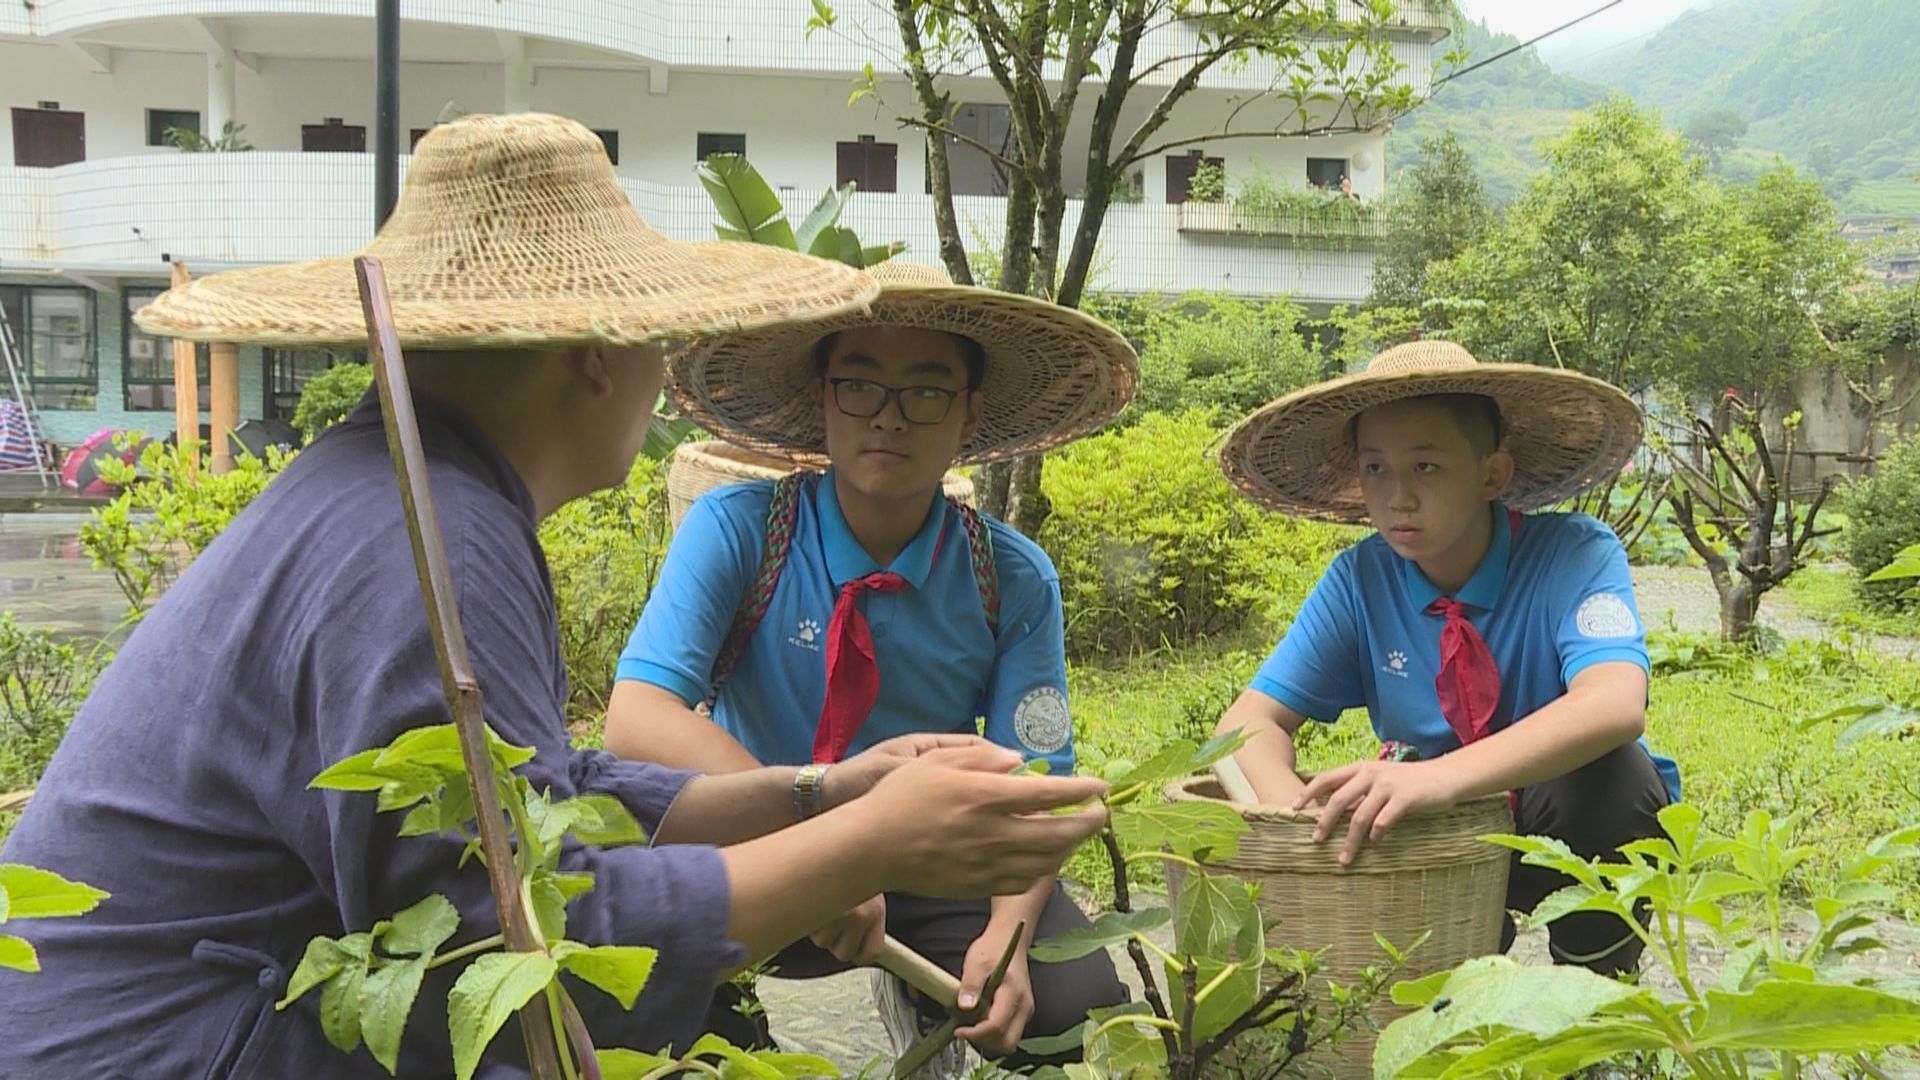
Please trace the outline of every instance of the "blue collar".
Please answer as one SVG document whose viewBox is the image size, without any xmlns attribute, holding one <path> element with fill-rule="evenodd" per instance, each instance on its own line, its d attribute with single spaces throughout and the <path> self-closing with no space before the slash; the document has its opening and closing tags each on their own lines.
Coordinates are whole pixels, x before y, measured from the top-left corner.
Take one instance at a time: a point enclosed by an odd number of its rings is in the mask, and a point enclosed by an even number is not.
<svg viewBox="0 0 1920 1080">
<path fill-rule="evenodd" d="M 1503 590 L 1509 567 L 1512 535 L 1508 514 L 1504 505 L 1496 500 L 1489 508 L 1494 523 L 1489 549 L 1467 583 L 1454 597 L 1465 605 L 1483 610 L 1495 608 Z M 1423 612 L 1436 600 L 1444 595 L 1426 576 L 1413 560 L 1401 559 L 1407 591 L 1417 610 Z"/>
<path fill-rule="evenodd" d="M 931 571 L 945 521 L 945 500 L 937 495 L 919 532 L 887 567 L 881 567 L 864 548 L 852 532 L 839 506 L 833 473 L 830 469 L 815 482 L 815 507 L 821 530 L 827 569 L 833 585 L 837 588 L 850 580 L 883 570 L 899 574 L 916 590 L 923 587 Z"/>
</svg>

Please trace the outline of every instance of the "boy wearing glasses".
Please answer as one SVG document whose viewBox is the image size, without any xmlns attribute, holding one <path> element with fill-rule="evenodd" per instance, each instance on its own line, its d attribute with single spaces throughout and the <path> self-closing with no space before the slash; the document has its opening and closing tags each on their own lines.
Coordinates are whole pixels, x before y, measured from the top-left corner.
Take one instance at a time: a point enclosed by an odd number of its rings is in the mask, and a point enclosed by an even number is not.
<svg viewBox="0 0 1920 1080">
<path fill-rule="evenodd" d="M 804 763 L 794 796 L 803 816 L 835 782 L 832 764 L 879 740 L 910 732 L 977 732 L 1065 775 L 1073 769 L 1059 580 L 1044 551 L 1010 527 L 941 496 L 942 476 L 955 465 L 1033 453 L 1094 431 L 1123 409 L 1137 381 L 1135 356 L 1122 337 L 1089 317 L 1036 299 L 955 285 L 931 268 L 889 263 L 874 271 L 884 289 L 869 313 L 775 333 L 738 335 L 688 350 L 673 362 L 674 399 L 687 416 L 732 442 L 828 469 L 710 491 L 689 509 L 622 658 L 607 720 L 606 745 L 617 754 L 711 773 Z M 1025 940 L 981 1024 L 960 1030 L 961 1038 L 1014 1067 L 1034 1062 L 1015 1050 L 1023 1036 L 1055 1035 L 1127 995 L 1105 955 L 1029 968 L 1024 944 L 1087 922 L 1054 879 L 1016 895 L 963 903 L 888 893 L 829 925 L 773 961 L 779 975 L 812 978 L 872 959 L 887 932 L 961 977 L 963 1008 L 978 995 L 1016 925 L 1025 923 Z M 934 1005 L 917 1008 L 897 980 L 875 972 L 875 994 L 896 1051 L 903 1051 L 942 1018 Z M 930 1075 L 963 1075 L 963 1055 L 933 1065 Z"/>
</svg>

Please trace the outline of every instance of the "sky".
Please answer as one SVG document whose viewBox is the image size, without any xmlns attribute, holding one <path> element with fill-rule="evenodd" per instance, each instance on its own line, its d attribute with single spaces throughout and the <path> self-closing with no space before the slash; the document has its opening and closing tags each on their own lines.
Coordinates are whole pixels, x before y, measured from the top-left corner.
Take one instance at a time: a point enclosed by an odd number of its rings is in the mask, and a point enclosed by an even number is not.
<svg viewBox="0 0 1920 1080">
<path fill-rule="evenodd" d="M 1553 64 L 1573 61 L 1615 44 L 1651 33 L 1684 10 L 1714 3 L 1737 3 L 1741 0 L 1624 0 L 1620 4 L 1539 44 L 1542 58 Z M 1471 19 L 1485 19 L 1494 30 L 1509 33 L 1526 40 L 1601 6 L 1606 0 L 1461 0 L 1461 7 Z"/>
</svg>

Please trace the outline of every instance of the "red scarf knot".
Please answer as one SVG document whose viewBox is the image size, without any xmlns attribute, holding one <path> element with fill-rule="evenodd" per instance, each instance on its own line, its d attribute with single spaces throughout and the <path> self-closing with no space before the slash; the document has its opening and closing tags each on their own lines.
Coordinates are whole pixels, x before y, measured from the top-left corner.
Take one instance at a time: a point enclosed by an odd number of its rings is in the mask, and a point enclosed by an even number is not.
<svg viewBox="0 0 1920 1080">
<path fill-rule="evenodd" d="M 897 573 L 880 571 L 847 581 L 841 588 L 828 628 L 826 651 L 826 693 L 813 747 L 814 763 L 832 763 L 840 761 L 877 702 L 879 679 L 870 624 L 859 606 L 859 597 L 866 592 L 893 593 L 905 589 L 909 582 Z"/>
</svg>

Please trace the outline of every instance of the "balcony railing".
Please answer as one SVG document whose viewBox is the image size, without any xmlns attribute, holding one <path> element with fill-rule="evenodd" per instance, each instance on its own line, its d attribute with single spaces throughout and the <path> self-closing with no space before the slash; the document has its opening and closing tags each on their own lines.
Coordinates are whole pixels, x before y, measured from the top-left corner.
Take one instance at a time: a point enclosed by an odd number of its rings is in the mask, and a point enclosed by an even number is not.
<svg viewBox="0 0 1920 1080">
<path fill-rule="evenodd" d="M 63 269 L 107 274 L 164 276 L 167 258 L 206 268 L 294 261 L 350 252 L 371 237 L 373 166 L 369 154 L 241 153 L 157 154 L 90 161 L 53 169 L 0 168 L 0 272 Z M 1287 294 L 1310 302 L 1342 303 L 1363 300 L 1371 286 L 1372 255 L 1362 243 L 1281 244 L 1222 242 L 1207 232 L 1264 236 L 1244 229 L 1205 227 L 1202 207 L 1122 203 L 1109 208 L 1090 281 L 1093 288 L 1125 293 L 1215 291 L 1247 295 Z M 937 263 L 938 239 L 930 195 L 862 192 L 850 202 L 844 220 L 870 242 L 904 241 L 912 261 Z M 643 216 L 657 229 L 680 240 L 712 239 L 716 214 L 702 189 L 623 178 L 622 185 Z M 961 195 L 955 202 L 963 238 L 970 248 L 997 248 L 1005 225 L 1005 198 Z M 815 203 L 818 191 L 781 192 L 795 221 Z M 1082 205 L 1073 200 L 1068 204 L 1063 234 L 1072 236 Z"/>
<path fill-rule="evenodd" d="M 1388 225 L 1386 213 L 1383 209 L 1342 208 L 1339 204 L 1330 204 L 1326 209 L 1280 208 L 1262 208 L 1230 202 L 1214 203 L 1187 202 L 1179 206 L 1179 230 L 1184 233 L 1348 242 L 1358 246 L 1375 247 L 1386 237 Z"/>
</svg>

